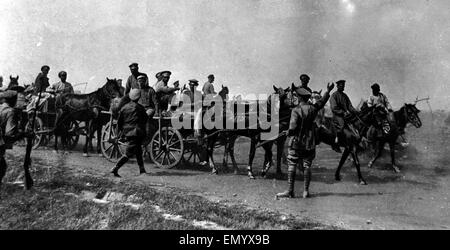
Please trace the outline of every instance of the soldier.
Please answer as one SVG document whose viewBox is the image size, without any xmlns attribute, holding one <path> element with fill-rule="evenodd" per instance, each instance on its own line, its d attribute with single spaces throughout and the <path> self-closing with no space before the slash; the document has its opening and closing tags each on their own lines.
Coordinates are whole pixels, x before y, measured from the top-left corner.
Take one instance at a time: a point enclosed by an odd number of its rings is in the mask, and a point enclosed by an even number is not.
<svg viewBox="0 0 450 250">
<path fill-rule="evenodd" d="M 207 96 L 208 95 L 217 95 L 217 94 L 214 89 L 214 85 L 213 84 L 215 80 L 215 76 L 211 74 L 211 75 L 208 76 L 208 80 L 204 85 L 202 91 L 203 91 L 203 95 Z"/>
<path fill-rule="evenodd" d="M 7 90 L 6 89 L 6 88 L 3 84 L 4 78 L 3 80 L 3 76 L 0 76 L 0 92 Z"/>
<path fill-rule="evenodd" d="M 0 93 L 0 100 L 3 102 L 0 106 L 0 186 L 2 180 L 6 173 L 7 168 L 7 164 L 4 157 L 7 149 L 12 149 L 13 143 L 18 140 L 22 139 L 26 135 L 32 136 L 32 133 L 25 133 L 19 130 L 19 118 L 14 109 L 16 105 L 17 99 L 17 91 L 8 90 L 7 91 Z"/>
<path fill-rule="evenodd" d="M 146 126 L 146 140 L 144 140 L 143 144 L 146 145 L 152 137 L 156 129 L 155 125 L 153 121 L 153 118 L 156 112 L 156 107 L 157 103 L 155 90 L 150 86 L 149 86 L 147 77 L 143 75 L 138 77 L 138 82 L 140 86 L 140 94 L 141 96 L 138 102 L 141 106 L 143 106 L 146 112 L 148 119 Z"/>
<path fill-rule="evenodd" d="M 368 107 L 380 107 L 384 108 L 389 115 L 388 114 L 388 119 L 392 121 L 394 120 L 392 107 L 389 102 L 387 96 L 382 93 L 381 92 L 380 85 L 376 83 L 371 86 L 372 90 L 372 94 L 369 98 L 367 102 Z M 377 131 L 377 129 L 375 125 L 371 125 L 367 133 L 367 139 L 370 144 L 373 140 Z M 377 122 L 377 126 L 380 125 L 381 127 L 382 123 L 386 123 L 384 125 L 389 127 L 388 121 L 387 120 L 382 118 L 383 117 L 376 116 Z"/>
<path fill-rule="evenodd" d="M 277 198 L 295 198 L 294 189 L 295 178 L 296 172 L 296 168 L 300 162 L 304 170 L 304 187 L 303 198 L 310 198 L 309 188 L 312 174 L 311 171 L 312 162 L 315 158 L 316 154 L 316 133 L 315 120 L 319 112 L 325 105 L 330 97 L 330 91 L 334 88 L 334 84 L 327 84 L 327 90 L 322 98 L 314 104 L 310 104 L 309 100 L 311 97 L 312 93 L 305 89 L 300 87 L 296 91 L 300 98 L 300 103 L 292 112 L 289 129 L 288 136 L 290 136 L 288 156 L 288 183 L 289 187 L 287 192 L 277 194 Z"/>
<path fill-rule="evenodd" d="M 40 92 L 44 92 L 50 85 L 49 86 L 49 81 L 48 74 L 50 70 L 50 67 L 46 65 L 45 65 L 41 67 L 41 71 L 36 78 L 33 86 L 34 88 L 34 94 L 38 94 Z"/>
<path fill-rule="evenodd" d="M 189 80 L 190 91 L 189 93 L 192 105 L 195 102 L 201 102 L 202 100 L 202 94 L 201 92 L 197 90 L 197 88 L 199 85 L 199 81 L 195 79 L 191 79 L 193 80 Z"/>
<path fill-rule="evenodd" d="M 178 82 L 174 83 L 174 88 L 168 87 L 168 83 L 170 79 L 172 73 L 169 71 L 164 71 L 159 73 L 160 75 L 160 80 L 156 84 L 154 89 L 155 89 L 159 106 L 158 108 L 162 111 L 167 110 L 173 96 L 175 96 L 175 92 L 180 89 L 178 85 Z"/>
<path fill-rule="evenodd" d="M 310 77 L 308 75 L 304 74 L 303 73 L 300 77 L 301 85 L 301 87 L 307 90 L 312 93 L 311 87 L 310 89 L 308 86 L 308 85 L 310 81 Z"/>
<path fill-rule="evenodd" d="M 128 144 L 126 150 L 126 154 L 119 161 L 116 166 L 112 169 L 111 173 L 116 177 L 120 178 L 121 177 L 118 173 L 119 169 L 135 155 L 139 168 L 141 174 L 146 174 L 143 158 L 142 145 L 143 141 L 146 136 L 146 125 L 148 118 L 145 110 L 143 106 L 138 103 L 141 96 L 141 91 L 138 89 L 132 89 L 129 94 L 130 102 L 125 105 L 120 111 L 118 121 L 118 127 L 119 131 L 122 131 L 127 140 Z"/>
<path fill-rule="evenodd" d="M 337 87 L 337 91 L 331 96 L 330 100 L 330 104 L 333 115 L 335 132 L 336 137 L 335 142 L 335 146 L 332 148 L 337 151 L 338 150 L 334 148 L 339 144 L 339 135 L 342 135 L 346 124 L 345 119 L 346 116 L 357 113 L 356 109 L 353 106 L 348 96 L 344 93 L 346 81 L 342 80 L 336 82 Z"/>
<path fill-rule="evenodd" d="M 58 77 L 59 77 L 61 81 L 52 85 L 51 88 L 55 93 L 57 96 L 68 93 L 69 94 L 73 94 L 74 92 L 74 90 L 72 84 L 66 81 L 67 79 L 67 72 L 63 71 L 62 71 L 58 73 Z"/>
<path fill-rule="evenodd" d="M 148 80 L 148 78 L 146 74 L 139 72 L 139 67 L 138 63 L 133 63 L 129 65 L 129 66 L 131 73 L 131 74 L 127 80 L 126 85 L 125 91 L 125 95 L 128 95 L 131 89 L 138 89 L 140 88 L 138 83 L 137 80 L 138 76 L 143 75 L 147 77 L 147 82 Z M 147 83 L 148 85 L 148 82 Z"/>
</svg>

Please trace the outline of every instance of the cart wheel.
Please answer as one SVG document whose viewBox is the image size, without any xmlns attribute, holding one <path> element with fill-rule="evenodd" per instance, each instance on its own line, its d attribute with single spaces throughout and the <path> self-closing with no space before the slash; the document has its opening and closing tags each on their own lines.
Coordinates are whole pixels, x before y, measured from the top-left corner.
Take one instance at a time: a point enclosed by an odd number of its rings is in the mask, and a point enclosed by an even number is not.
<svg viewBox="0 0 450 250">
<path fill-rule="evenodd" d="M 109 161 L 113 163 L 117 163 L 121 157 L 125 154 L 126 143 L 118 140 L 120 137 L 119 132 L 118 134 L 117 124 L 113 124 L 111 127 L 111 123 L 106 124 L 102 129 L 101 144 L 101 148 L 103 156 Z"/>
<path fill-rule="evenodd" d="M 71 121 L 70 123 L 67 132 L 68 130 L 67 144 L 66 144 L 69 150 L 73 150 L 78 144 L 79 138 L 80 137 L 79 130 L 79 123 L 75 121 Z"/>
<path fill-rule="evenodd" d="M 45 136 L 42 132 L 43 130 L 43 122 L 41 118 L 37 117 L 36 116 L 35 125 L 33 129 L 35 135 L 32 142 L 33 144 L 33 145 L 32 149 L 36 149 L 39 148 L 39 147 L 43 141 Z M 31 123 L 29 122 L 28 121 L 25 128 L 27 129 L 31 128 Z M 26 145 L 26 141 L 25 139 L 24 145 Z"/>
<path fill-rule="evenodd" d="M 193 138 L 194 139 L 187 139 L 185 142 L 186 149 L 183 156 L 183 164 L 187 164 L 191 166 L 195 166 L 196 165 L 202 163 L 202 154 L 206 153 L 205 152 L 204 149 L 197 139 Z"/>
<path fill-rule="evenodd" d="M 184 153 L 184 144 L 183 139 L 179 131 L 172 128 L 165 127 L 160 130 L 162 131 L 157 131 L 153 137 L 150 146 L 150 156 L 152 160 L 158 167 L 165 168 L 172 168 L 178 165 L 180 162 Z"/>
</svg>

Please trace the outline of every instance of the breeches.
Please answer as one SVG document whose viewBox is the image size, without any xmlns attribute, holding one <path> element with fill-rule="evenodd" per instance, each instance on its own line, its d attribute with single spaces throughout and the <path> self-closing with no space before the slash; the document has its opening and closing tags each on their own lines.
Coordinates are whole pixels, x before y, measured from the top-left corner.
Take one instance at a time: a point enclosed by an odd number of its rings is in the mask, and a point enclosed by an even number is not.
<svg viewBox="0 0 450 250">
<path fill-rule="evenodd" d="M 6 161 L 4 155 L 5 157 L 5 149 L 2 147 L 0 147 L 0 184 L 1 184 L 3 177 L 6 175 L 7 165 Z"/>
<path fill-rule="evenodd" d="M 139 156 L 142 158 L 142 138 L 133 137 L 129 137 L 127 138 L 128 144 L 126 148 L 126 156 L 129 158 L 131 158 L 136 155 L 137 160 Z"/>
<path fill-rule="evenodd" d="M 334 116 L 334 123 L 333 123 L 336 130 L 336 132 L 342 132 L 344 128 L 345 124 L 345 121 L 343 117 L 338 116 Z"/>
<path fill-rule="evenodd" d="M 300 166 L 306 169 L 310 169 L 312 165 L 313 160 L 314 160 L 316 155 L 316 151 L 314 150 L 307 151 L 295 150 L 291 148 L 288 151 L 288 155 L 287 159 L 288 163 L 288 171 L 295 171 L 296 167 L 300 164 L 302 165 Z"/>
</svg>

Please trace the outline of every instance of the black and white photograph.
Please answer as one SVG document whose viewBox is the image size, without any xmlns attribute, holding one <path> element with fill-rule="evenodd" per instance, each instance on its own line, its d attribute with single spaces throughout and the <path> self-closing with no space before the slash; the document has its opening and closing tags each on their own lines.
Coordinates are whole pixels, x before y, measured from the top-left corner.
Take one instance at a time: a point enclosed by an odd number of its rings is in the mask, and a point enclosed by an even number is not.
<svg viewBox="0 0 450 250">
<path fill-rule="evenodd" d="M 168 242 L 175 246 L 205 247 L 242 246 L 265 247 L 279 244 L 270 232 L 286 231 L 294 238 L 297 230 L 450 230 L 450 0 L 63 0 L 0 0 L 0 230 L 117 231 L 126 230 L 176 232 Z M 209 238 L 208 231 L 217 233 Z"/>
</svg>

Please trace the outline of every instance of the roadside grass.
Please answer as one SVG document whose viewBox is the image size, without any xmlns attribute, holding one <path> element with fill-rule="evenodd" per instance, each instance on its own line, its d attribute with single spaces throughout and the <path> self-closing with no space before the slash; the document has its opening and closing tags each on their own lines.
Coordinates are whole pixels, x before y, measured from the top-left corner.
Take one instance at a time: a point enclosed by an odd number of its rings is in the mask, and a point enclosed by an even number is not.
<svg viewBox="0 0 450 250">
<path fill-rule="evenodd" d="M 34 229 L 93 230 L 103 229 L 114 230 L 187 230 L 202 229 L 192 225 L 189 221 L 209 221 L 230 229 L 267 230 L 277 229 L 284 230 L 313 229 L 338 229 L 338 228 L 321 224 L 305 218 L 300 219 L 272 212 L 249 209 L 243 206 L 231 206 L 212 202 L 203 197 L 190 194 L 183 190 L 174 188 L 157 189 L 141 184 L 120 182 L 116 183 L 106 178 L 89 176 L 66 171 L 63 159 L 51 163 L 52 167 L 45 168 L 42 159 L 34 158 L 35 170 L 32 175 L 36 181 L 36 187 L 31 191 L 25 191 L 18 185 L 4 184 L 0 192 L 0 229 Z M 108 191 L 122 194 L 126 197 L 133 197 L 133 202 L 142 206 L 138 209 L 115 202 L 100 204 L 76 197 L 87 191 L 94 193 L 101 199 Z M 6 180 L 12 181 L 23 171 L 20 164 L 21 159 L 8 155 L 7 160 L 9 167 Z M 161 211 L 156 211 L 155 206 L 162 208 L 165 212 L 175 215 L 181 215 L 185 220 L 177 221 L 165 219 Z"/>
</svg>

